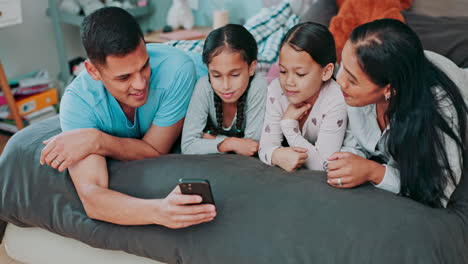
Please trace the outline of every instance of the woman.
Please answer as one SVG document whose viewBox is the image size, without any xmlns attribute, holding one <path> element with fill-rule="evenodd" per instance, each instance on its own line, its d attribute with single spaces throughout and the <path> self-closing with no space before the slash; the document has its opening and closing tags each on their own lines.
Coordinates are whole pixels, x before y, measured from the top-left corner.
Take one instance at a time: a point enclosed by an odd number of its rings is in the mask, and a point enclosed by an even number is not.
<svg viewBox="0 0 468 264">
<path fill-rule="evenodd" d="M 467 108 L 459 89 L 463 84 L 456 72 L 444 72 L 451 66 L 438 62 L 441 58 L 432 53 L 425 54 L 420 41 L 414 32 L 402 22 L 390 19 L 383 19 L 359 26 L 353 31 L 342 52 L 342 66 L 337 78 L 348 105 L 349 125 L 342 152 L 336 153 L 329 158 L 328 171 L 328 183 L 339 188 L 351 188 L 369 181 L 378 187 L 410 198 L 432 207 L 446 207 L 448 201 L 460 179 L 466 158 L 464 152 L 466 145 L 466 130 Z"/>
</svg>

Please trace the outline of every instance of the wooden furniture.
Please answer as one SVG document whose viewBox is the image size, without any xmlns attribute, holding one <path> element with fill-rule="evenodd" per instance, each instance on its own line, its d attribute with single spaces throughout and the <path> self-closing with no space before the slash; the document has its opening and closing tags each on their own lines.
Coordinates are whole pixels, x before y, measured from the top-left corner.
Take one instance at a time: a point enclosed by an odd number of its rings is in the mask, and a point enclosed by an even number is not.
<svg viewBox="0 0 468 264">
<path fill-rule="evenodd" d="M 0 60 L 0 84 L 3 94 L 4 95 L 6 99 L 12 116 L 18 129 L 19 130 L 23 128 L 24 128 L 24 124 L 19 113 L 19 111 L 12 93 L 1 62 Z"/>
<path fill-rule="evenodd" d="M 162 39 L 160 35 L 163 33 L 162 30 L 158 30 L 147 34 L 144 36 L 146 42 L 149 43 L 161 43 L 169 41 L 168 39 L 163 38 Z M 192 30 L 201 32 L 204 36 L 201 38 L 198 39 L 205 39 L 207 35 L 211 32 L 213 28 L 211 27 L 194 27 Z M 177 30 L 175 31 L 179 31 L 181 30 Z"/>
<path fill-rule="evenodd" d="M 18 24 L 22 22 L 21 8 L 21 1 L 11 0 L 5 1 L 0 1 L 0 28 L 13 25 Z M 24 124 L 20 116 L 19 111 L 12 93 L 1 62 L 0 60 L 0 86 L 4 96 L 6 98 L 9 108 L 18 130 L 23 128 Z"/>
</svg>

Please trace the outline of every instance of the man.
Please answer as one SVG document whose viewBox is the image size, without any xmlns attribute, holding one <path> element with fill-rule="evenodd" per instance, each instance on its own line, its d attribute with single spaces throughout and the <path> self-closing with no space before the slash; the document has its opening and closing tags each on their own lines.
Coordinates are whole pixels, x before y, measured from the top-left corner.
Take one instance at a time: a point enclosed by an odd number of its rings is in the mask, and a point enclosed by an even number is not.
<svg viewBox="0 0 468 264">
<path fill-rule="evenodd" d="M 211 205 L 188 205 L 201 202 L 201 197 L 192 195 L 183 195 L 177 186 L 165 199 L 139 199 L 108 189 L 108 174 L 105 156 L 123 160 L 134 160 L 157 157 L 168 153 L 181 132 L 185 115 L 196 80 L 195 66 L 189 56 L 174 48 L 164 45 L 151 44 L 145 45 L 141 29 L 133 17 L 121 8 L 110 7 L 98 10 L 84 19 L 81 29 L 82 41 L 89 59 L 85 63 L 86 70 L 75 79 L 66 90 L 61 100 L 60 123 L 64 132 L 44 142 L 46 146 L 41 153 L 41 164 L 47 164 L 61 171 L 68 169 L 87 214 L 91 218 L 123 225 L 134 225 L 157 224 L 173 228 L 180 228 L 213 220 L 216 214 L 215 207 Z"/>
</svg>

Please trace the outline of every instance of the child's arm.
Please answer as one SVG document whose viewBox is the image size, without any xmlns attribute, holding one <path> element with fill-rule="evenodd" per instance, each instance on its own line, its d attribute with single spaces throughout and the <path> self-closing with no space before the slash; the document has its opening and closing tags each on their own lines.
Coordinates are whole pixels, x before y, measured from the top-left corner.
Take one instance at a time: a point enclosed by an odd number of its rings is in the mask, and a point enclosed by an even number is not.
<svg viewBox="0 0 468 264">
<path fill-rule="evenodd" d="M 342 100 L 338 100 L 325 104 L 327 106 L 320 115 L 324 115 L 315 145 L 311 143 L 302 136 L 299 129 L 299 122 L 296 120 L 286 119 L 281 121 L 281 128 L 288 142 L 291 147 L 302 147 L 308 149 L 308 158 L 305 165 L 308 169 L 315 170 L 325 170 L 324 164 L 325 164 L 329 156 L 340 150 L 346 130 L 347 120 L 347 114 L 346 105 Z M 315 126 L 315 124 L 306 123 L 305 125 Z"/>
<path fill-rule="evenodd" d="M 206 154 L 221 153 L 218 149 L 218 144 L 222 142 L 226 137 L 222 135 L 216 136 L 215 139 L 206 139 L 203 135 L 203 131 L 206 125 L 209 114 L 209 100 L 213 100 L 213 95 L 209 92 L 211 88 L 207 78 L 201 78 L 197 83 L 190 102 L 183 129 L 181 146 L 183 154 Z"/>
<path fill-rule="evenodd" d="M 281 104 L 280 105 L 281 88 L 278 80 L 274 80 L 268 87 L 268 90 L 265 102 L 265 114 L 264 121 L 261 133 L 260 143 L 259 150 L 259 157 L 261 161 L 269 165 L 273 165 L 272 160 L 273 153 L 276 149 L 281 148 L 281 143 L 283 139 L 283 134 L 281 130 L 280 124 L 283 114 L 283 110 Z"/>
<path fill-rule="evenodd" d="M 267 91 L 267 84 L 263 77 L 259 76 L 254 78 L 248 92 L 246 104 L 245 119 L 246 123 L 244 137 L 252 140 L 259 141 L 262 133 L 262 128 L 264 120 L 265 114 L 265 106 Z"/>
</svg>

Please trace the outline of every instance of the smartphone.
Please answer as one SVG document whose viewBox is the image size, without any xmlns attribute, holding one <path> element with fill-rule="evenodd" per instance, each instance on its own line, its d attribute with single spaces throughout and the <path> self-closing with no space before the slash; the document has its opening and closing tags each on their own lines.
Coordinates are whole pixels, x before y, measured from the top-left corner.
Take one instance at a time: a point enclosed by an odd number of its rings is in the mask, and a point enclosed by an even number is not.
<svg viewBox="0 0 468 264">
<path fill-rule="evenodd" d="M 201 204 L 215 204 L 214 201 L 209 181 L 204 179 L 193 179 L 187 178 L 185 179 L 179 179 L 179 186 L 182 193 L 183 194 L 194 195 L 198 195 L 202 197 L 202 201 Z"/>
</svg>

